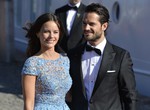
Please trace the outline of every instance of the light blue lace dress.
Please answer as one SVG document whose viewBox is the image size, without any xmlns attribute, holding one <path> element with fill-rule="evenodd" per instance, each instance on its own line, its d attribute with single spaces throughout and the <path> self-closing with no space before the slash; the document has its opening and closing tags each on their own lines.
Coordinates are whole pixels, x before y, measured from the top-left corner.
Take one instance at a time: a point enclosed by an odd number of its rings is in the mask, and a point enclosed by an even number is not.
<svg viewBox="0 0 150 110">
<path fill-rule="evenodd" d="M 58 59 L 54 60 L 46 60 L 35 56 L 28 58 L 25 62 L 23 67 L 22 72 L 23 75 L 27 74 L 32 75 L 36 75 L 37 77 L 36 84 L 36 88 L 35 95 L 36 93 L 35 100 L 35 105 L 34 110 L 69 110 L 69 108 L 65 102 L 65 96 L 67 92 L 70 88 L 72 83 L 72 80 L 69 74 L 69 64 L 70 64 L 69 60 L 67 56 L 60 55 L 60 56 Z"/>
</svg>

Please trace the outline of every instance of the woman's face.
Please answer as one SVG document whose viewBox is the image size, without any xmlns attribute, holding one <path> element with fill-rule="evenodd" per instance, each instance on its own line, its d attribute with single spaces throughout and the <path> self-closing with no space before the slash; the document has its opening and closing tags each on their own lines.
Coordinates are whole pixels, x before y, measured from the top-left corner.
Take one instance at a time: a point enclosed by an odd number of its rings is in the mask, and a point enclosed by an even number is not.
<svg viewBox="0 0 150 110">
<path fill-rule="evenodd" d="M 60 33 L 59 29 L 57 25 L 54 21 L 49 21 L 45 23 L 44 23 L 41 28 L 39 32 L 38 31 L 37 36 L 40 40 L 41 46 L 41 48 L 51 49 L 49 48 L 54 48 L 57 43 L 59 39 Z"/>
</svg>

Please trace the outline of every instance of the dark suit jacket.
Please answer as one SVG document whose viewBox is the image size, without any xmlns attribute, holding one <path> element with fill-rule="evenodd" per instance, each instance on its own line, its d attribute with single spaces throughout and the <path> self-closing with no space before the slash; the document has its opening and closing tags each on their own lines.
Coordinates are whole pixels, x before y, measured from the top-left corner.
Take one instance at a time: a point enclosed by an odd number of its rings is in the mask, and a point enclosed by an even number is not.
<svg viewBox="0 0 150 110">
<path fill-rule="evenodd" d="M 66 24 L 67 10 L 68 12 L 67 5 L 64 6 L 55 10 L 55 13 L 57 16 L 61 21 L 64 29 L 64 34 L 62 39 L 59 45 L 60 45 L 61 48 L 66 52 L 71 49 L 83 43 L 85 41 L 82 38 L 82 20 L 84 12 L 86 6 L 85 5 L 81 3 L 78 9 L 75 19 L 73 23 L 72 28 L 70 32 L 70 36 L 68 36 L 67 28 Z"/>
<path fill-rule="evenodd" d="M 101 65 L 100 65 L 98 74 L 93 91 L 90 101 L 89 106 L 90 106 L 90 110 L 136 110 L 135 105 L 137 97 L 135 89 L 136 84 L 135 83 L 135 79 L 134 74 L 132 68 L 132 62 L 129 53 L 125 50 L 121 48 L 111 44 L 108 41 L 107 43 L 103 53 Z M 82 73 L 81 62 L 82 54 L 84 50 L 84 45 L 81 46 L 68 52 L 68 55 L 70 59 L 70 65 L 71 65 L 70 69 L 70 73 L 73 80 L 72 91 L 72 110 L 88 110 L 88 102 L 86 96 L 86 92 L 83 79 Z M 115 72 L 110 72 L 107 70 L 115 70 Z"/>
</svg>

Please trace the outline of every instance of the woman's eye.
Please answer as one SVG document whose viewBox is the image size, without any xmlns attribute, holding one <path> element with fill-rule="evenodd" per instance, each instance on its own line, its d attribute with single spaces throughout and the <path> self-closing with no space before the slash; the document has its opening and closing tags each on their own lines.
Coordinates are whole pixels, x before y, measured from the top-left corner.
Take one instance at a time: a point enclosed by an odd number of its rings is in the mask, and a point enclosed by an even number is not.
<svg viewBox="0 0 150 110">
<path fill-rule="evenodd" d="M 58 32 L 58 31 L 54 31 L 55 34 L 60 32 Z"/>
<path fill-rule="evenodd" d="M 47 33 L 50 32 L 46 30 L 42 32 Z"/>
</svg>

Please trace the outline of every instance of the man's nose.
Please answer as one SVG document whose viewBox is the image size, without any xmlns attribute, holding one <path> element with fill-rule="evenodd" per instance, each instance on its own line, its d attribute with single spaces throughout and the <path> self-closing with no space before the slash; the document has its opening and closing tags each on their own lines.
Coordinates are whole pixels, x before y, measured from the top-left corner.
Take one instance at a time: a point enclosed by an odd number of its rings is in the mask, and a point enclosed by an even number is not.
<svg viewBox="0 0 150 110">
<path fill-rule="evenodd" d="M 89 24 L 86 24 L 83 26 L 84 30 L 89 30 L 90 28 Z"/>
</svg>

